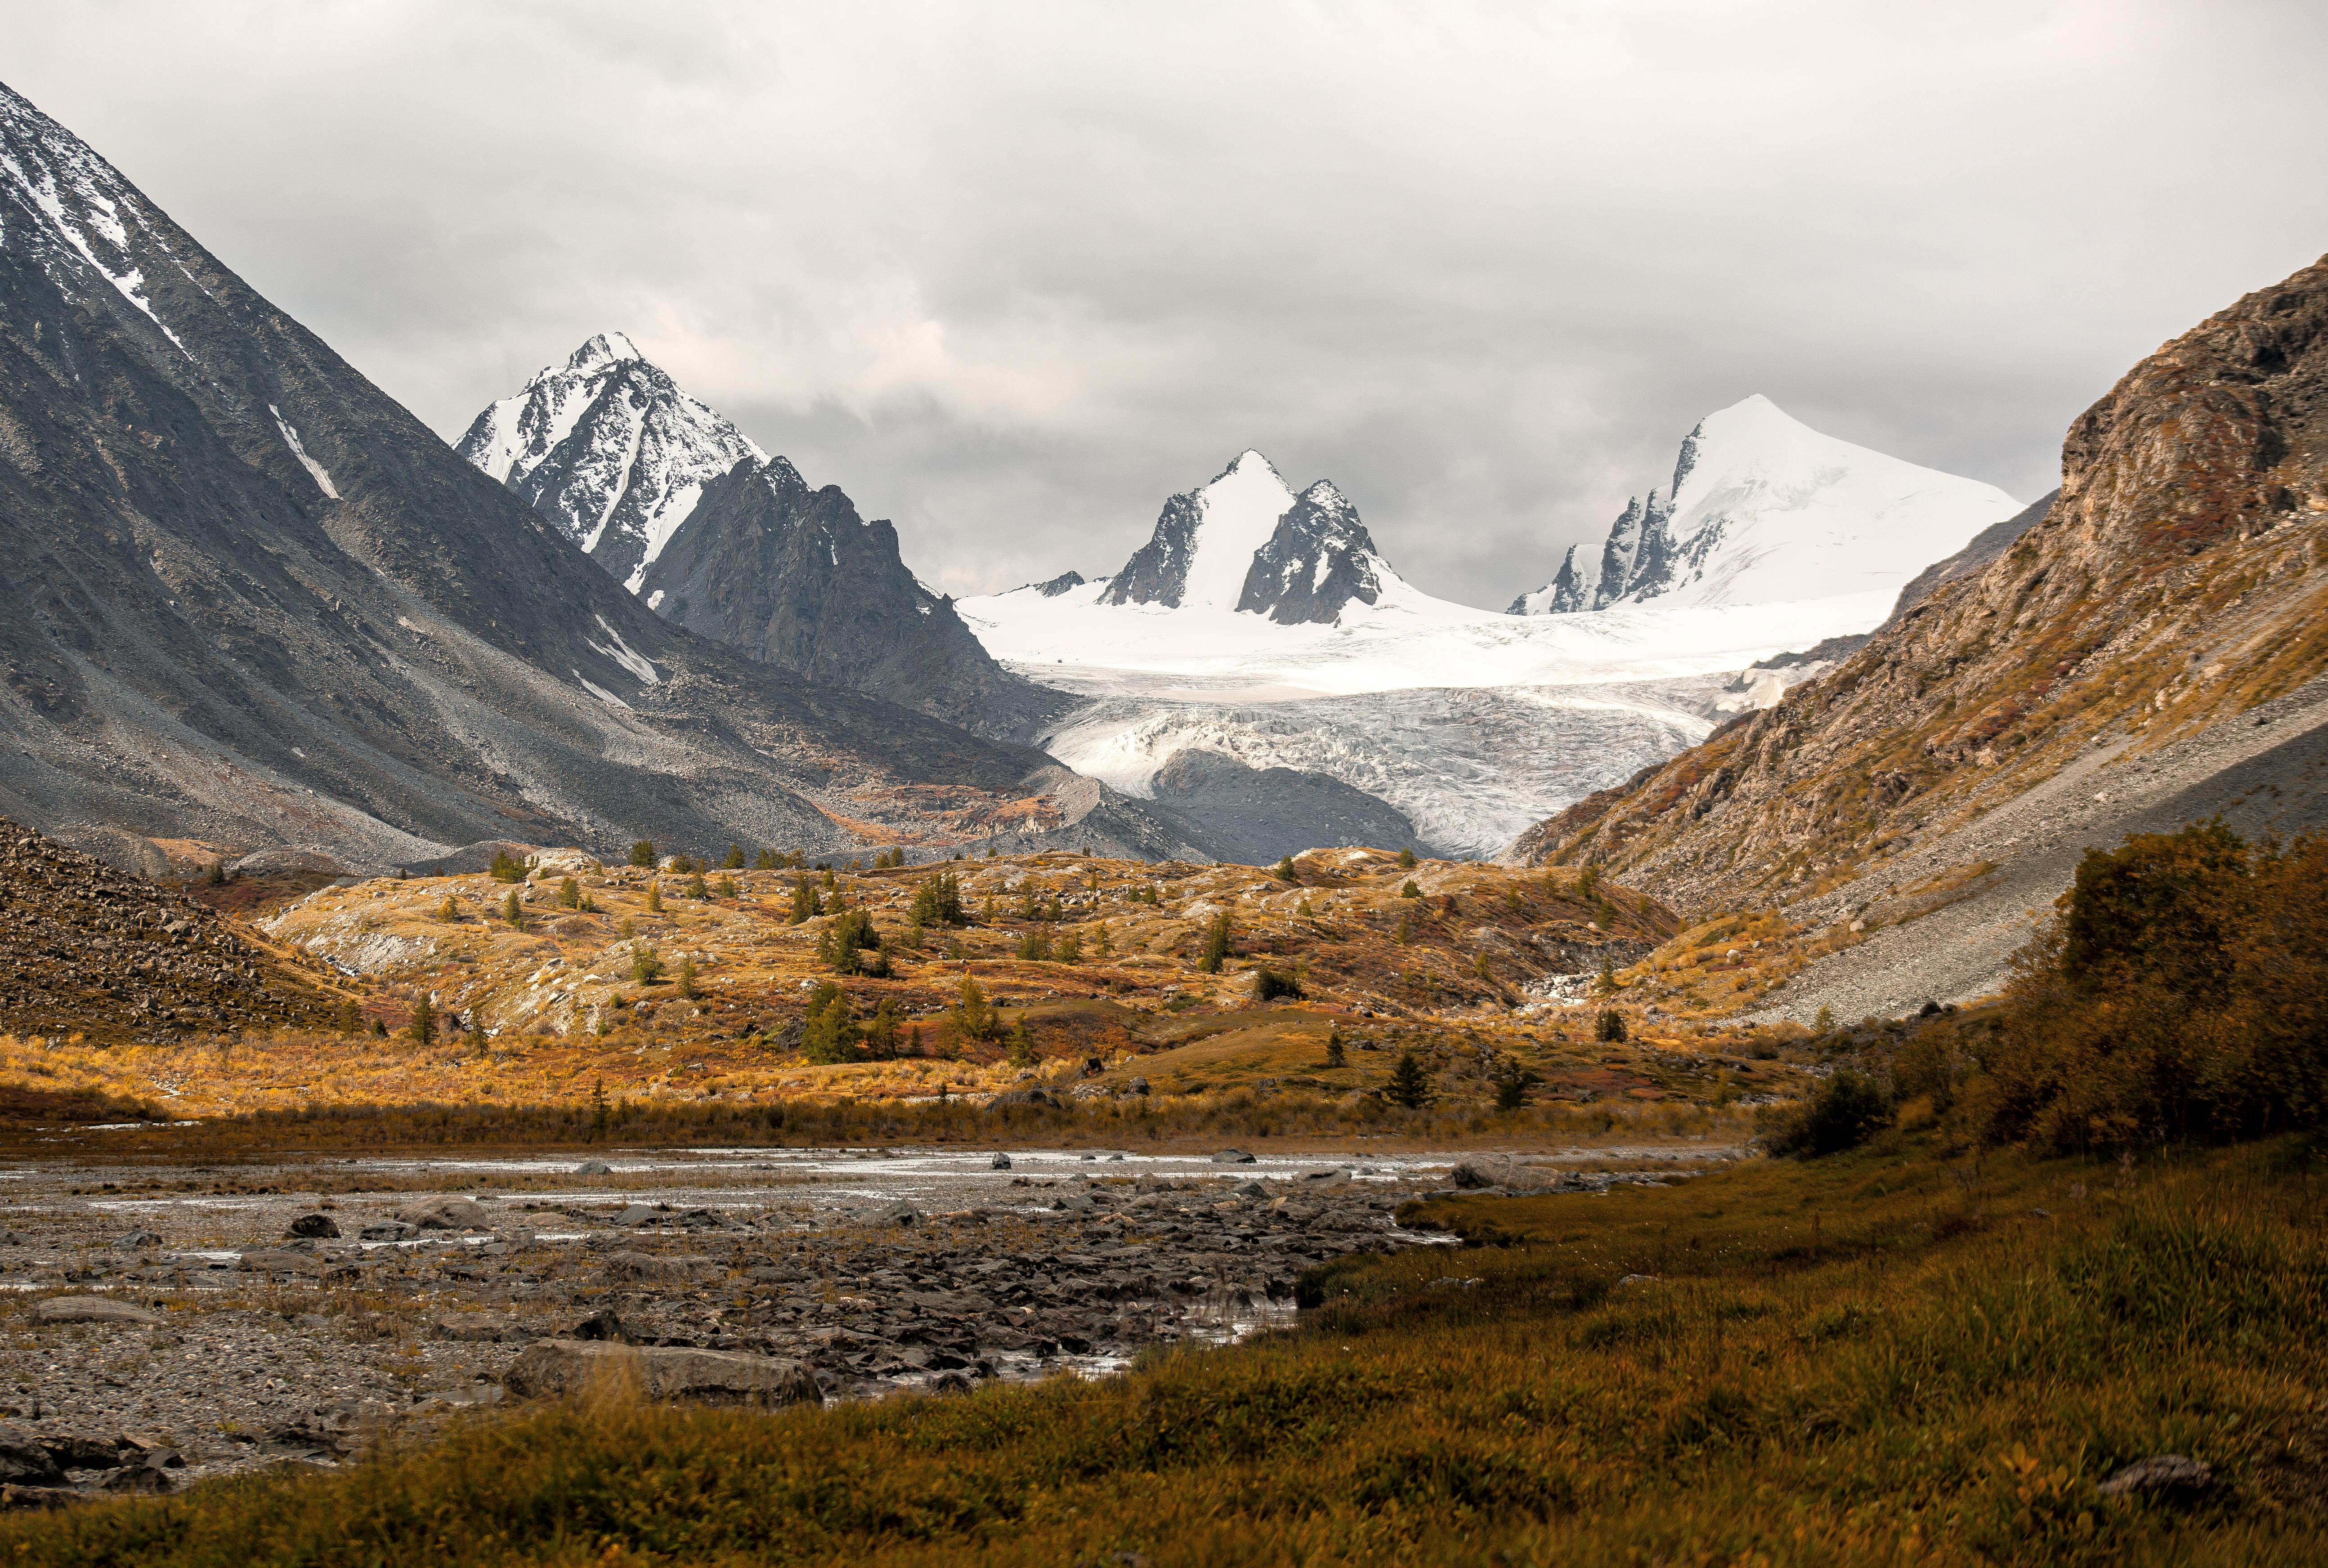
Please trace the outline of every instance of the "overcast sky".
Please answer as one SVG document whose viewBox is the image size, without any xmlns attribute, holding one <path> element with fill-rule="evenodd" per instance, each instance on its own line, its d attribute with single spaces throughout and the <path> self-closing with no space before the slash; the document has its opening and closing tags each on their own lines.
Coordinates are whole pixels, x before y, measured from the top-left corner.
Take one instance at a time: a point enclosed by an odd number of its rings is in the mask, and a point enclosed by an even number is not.
<svg viewBox="0 0 2328 1568">
<path fill-rule="evenodd" d="M 5 80 L 89 140 L 230 265 L 446 436 L 594 331 L 614 326 L 763 445 L 898 524 L 908 562 L 933 586 L 972 594 L 1075 568 L 1104 574 L 1146 537 L 1162 501 L 1258 446 L 1296 486 L 1328 476 L 1351 497 L 1394 565 L 1429 591 L 1498 608 L 1663 475 L 1695 418 L 1757 390 L 1816 428 L 2032 497 L 2052 484 L 2066 423 L 2163 339 L 2328 250 L 2328 5 L 2296 4 L 1454 4 L 681 5 L 0 1 Z"/>
</svg>

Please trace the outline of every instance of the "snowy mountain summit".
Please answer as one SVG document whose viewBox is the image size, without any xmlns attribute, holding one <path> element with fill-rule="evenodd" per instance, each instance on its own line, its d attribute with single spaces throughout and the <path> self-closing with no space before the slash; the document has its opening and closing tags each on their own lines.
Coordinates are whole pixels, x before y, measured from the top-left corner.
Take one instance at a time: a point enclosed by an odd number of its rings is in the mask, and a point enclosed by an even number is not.
<svg viewBox="0 0 2328 1568">
<path fill-rule="evenodd" d="M 1334 622 L 1352 601 L 1372 606 L 1381 599 L 1385 579 L 1397 580 L 1346 497 L 1323 480 L 1295 494 L 1263 454 L 1248 449 L 1211 482 L 1168 500 L 1152 534 L 1102 590 L 1097 602 L 1116 606 L 1134 604 L 1252 613 L 1285 624 Z"/>
<path fill-rule="evenodd" d="M 545 367 L 515 396 L 494 402 L 480 413 L 456 447 L 462 456 L 511 489 L 555 522 L 614 576 L 637 592 L 650 566 L 692 512 L 706 485 L 746 461 L 765 466 L 768 456 L 724 418 L 679 388 L 668 374 L 643 358 L 624 333 L 610 332 L 592 336 L 560 366 Z"/>
<path fill-rule="evenodd" d="M 1931 563 L 2021 509 L 2019 503 L 1994 486 L 1918 465 L 1813 431 L 1758 394 L 1704 418 L 1682 442 L 1669 488 L 1630 500 L 1594 559 L 1572 546 L 1551 582 L 1514 600 L 1507 613 L 1519 615 L 1575 613 L 1647 601 L 1713 606 L 1818 599 L 1877 590 L 1892 593 Z"/>
</svg>

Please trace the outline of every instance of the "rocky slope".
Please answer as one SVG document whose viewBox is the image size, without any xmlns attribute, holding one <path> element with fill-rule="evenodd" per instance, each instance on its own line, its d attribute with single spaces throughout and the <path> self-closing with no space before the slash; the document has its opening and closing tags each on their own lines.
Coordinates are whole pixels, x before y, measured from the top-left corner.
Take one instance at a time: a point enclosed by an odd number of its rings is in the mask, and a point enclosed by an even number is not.
<svg viewBox="0 0 2328 1568">
<path fill-rule="evenodd" d="M 2042 519 L 1982 570 L 1940 586 L 1836 670 L 1619 788 L 1597 794 L 1524 834 L 1506 853 L 1515 862 L 1601 863 L 1685 906 L 1807 899 L 1866 877 L 2041 786 L 2093 747 L 2111 759 L 2089 780 L 2098 793 L 2177 744 L 2231 724 L 2328 670 L 2328 262 L 2245 298 L 2143 361 L 2072 426 L 2064 446 L 2061 491 Z"/>
<path fill-rule="evenodd" d="M 736 840 L 828 850 L 872 840 L 971 838 L 1035 792 L 1018 786 L 1049 759 L 728 652 L 652 615 L 549 522 L 484 475 L 224 267 L 86 146 L 15 94 L 0 88 L 0 531 L 10 567 L 0 585 L 0 732 L 9 750 L 0 810 L 59 836 L 142 859 L 136 839 L 195 839 L 229 849 L 316 844 L 352 867 L 413 863 L 479 839 L 566 840 L 611 849 L 642 836 L 701 847 Z"/>
<path fill-rule="evenodd" d="M 1595 557 L 1571 546 L 1553 580 L 1509 606 L 1513 615 L 1569 614 L 1657 599 L 1710 606 L 1807 600 L 1872 591 L 1892 592 L 1929 562 L 2022 509 L 1994 486 L 1922 467 L 1812 431 L 1758 394 L 1704 418 L 1683 441 L 1668 487 L 1630 499 Z"/>
<path fill-rule="evenodd" d="M 66 848 L 14 822 L 0 819 L 0 1032 L 20 1037 L 86 1035 L 96 1039 L 157 1039 L 186 1032 L 283 1027 L 325 1028 L 337 1017 L 337 1000 L 266 951 L 235 934 L 220 915 L 192 899 L 114 870 L 91 856 Z"/>
<path fill-rule="evenodd" d="M 456 446 L 460 455 L 503 484 L 664 617 L 820 684 L 865 691 L 988 735 L 1021 738 L 1065 707 L 1064 700 L 998 666 L 943 597 L 924 588 L 902 562 L 896 531 L 887 521 L 864 521 L 838 486 L 811 489 L 788 460 L 769 456 L 726 418 L 684 391 L 618 332 L 594 335 L 563 364 L 540 371 L 518 395 L 488 406 Z"/>
<path fill-rule="evenodd" d="M 1257 768 L 1221 752 L 1192 747 L 1175 752 L 1150 781 L 1156 799 L 1183 818 L 1208 825 L 1225 859 L 1262 866 L 1315 847 L 1421 848 L 1413 824 L 1403 813 L 1369 793 L 1320 773 L 1281 767 Z"/>
</svg>

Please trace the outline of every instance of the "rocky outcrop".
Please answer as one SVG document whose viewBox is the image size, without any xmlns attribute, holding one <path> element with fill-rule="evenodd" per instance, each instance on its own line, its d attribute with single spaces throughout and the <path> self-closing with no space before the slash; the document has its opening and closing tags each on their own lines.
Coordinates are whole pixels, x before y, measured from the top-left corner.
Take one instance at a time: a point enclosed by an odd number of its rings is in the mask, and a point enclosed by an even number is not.
<svg viewBox="0 0 2328 1568">
<path fill-rule="evenodd" d="M 744 464 L 706 485 L 690 517 L 640 577 L 639 592 L 663 617 L 817 683 L 866 691 L 984 734 L 1020 737 L 1072 705 L 1066 698 L 1002 670 L 956 614 L 952 600 L 924 588 L 902 562 L 896 528 L 887 521 L 865 521 L 837 485 L 811 490 L 787 460 L 776 458 L 761 465 Z"/>
<path fill-rule="evenodd" d="M 598 1340 L 546 1339 L 522 1352 L 503 1374 L 504 1385 L 513 1394 L 556 1397 L 586 1394 L 628 1394 L 652 1402 L 774 1408 L 800 1404 L 822 1404 L 823 1395 L 815 1374 L 799 1361 L 741 1352 L 681 1347 L 634 1347 Z"/>
<path fill-rule="evenodd" d="M 1940 585 L 1836 670 L 1619 788 L 1601 792 L 1521 836 L 1505 855 L 1516 863 L 1600 863 L 1678 903 L 1724 903 L 1815 888 L 2031 789 L 2099 737 L 2123 737 L 2135 757 L 2236 718 L 2328 670 L 2328 261 L 2242 300 L 2146 359 L 2073 424 L 2064 446 L 2061 492 L 2042 517 L 1983 569 Z"/>
<path fill-rule="evenodd" d="M 1192 823 L 1220 859 L 1263 866 L 1313 848 L 1356 846 L 1391 849 L 1415 847 L 1417 840 L 1413 823 L 1404 814 L 1372 795 L 1322 774 L 1281 767 L 1255 768 L 1226 754 L 1192 747 L 1177 752 L 1151 779 L 1156 799 Z"/>
<path fill-rule="evenodd" d="M 262 950 L 234 934 L 220 915 L 191 898 L 117 872 L 101 861 L 0 819 L 0 1031 L 20 1036 L 85 1034 L 94 1038 L 159 1039 L 183 1033 L 290 1026 L 324 1027 L 336 1016 L 333 1000 Z"/>
<path fill-rule="evenodd" d="M 1352 503 L 1328 482 L 1321 481 L 1301 493 L 1280 520 L 1269 541 L 1255 552 L 1235 609 L 1263 615 L 1282 624 L 1334 624 L 1349 603 L 1375 604 L 1381 596 L 1383 574 L 1388 570 Z"/>
</svg>

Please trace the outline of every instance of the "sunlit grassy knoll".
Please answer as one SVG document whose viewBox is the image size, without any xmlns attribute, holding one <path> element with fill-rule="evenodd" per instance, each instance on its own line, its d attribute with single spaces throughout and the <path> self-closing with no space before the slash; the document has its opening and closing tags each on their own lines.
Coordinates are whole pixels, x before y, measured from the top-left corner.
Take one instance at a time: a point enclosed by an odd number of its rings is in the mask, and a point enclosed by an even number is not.
<svg viewBox="0 0 2328 1568">
<path fill-rule="evenodd" d="M 1227 1351 L 1174 1355 L 1127 1376 L 773 1416 L 589 1408 L 483 1419 L 439 1448 L 388 1456 L 344 1473 L 258 1479 L 0 1525 L 0 1549 L 19 1563 L 1082 1563 L 1139 1551 L 1153 1564 L 1317 1563 L 2314 1563 L 2328 1553 L 2319 1499 L 2328 1432 L 2312 1409 L 2328 1389 L 2328 1218 L 2310 1150 L 2289 1141 L 2135 1165 L 1948 1157 L 1932 1133 L 1892 1133 L 1861 1152 L 1806 1165 L 1763 1162 L 1666 1188 L 1531 1199 L 1440 1201 L 1421 1216 L 1500 1244 L 1349 1263 L 1304 1282 L 1315 1308 L 1302 1329 Z M 2184 1512 L 2105 1499 L 2096 1487 L 2124 1461 L 2164 1451 L 2206 1460 L 2227 1483 L 2220 1499 Z"/>
</svg>

